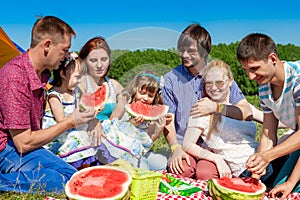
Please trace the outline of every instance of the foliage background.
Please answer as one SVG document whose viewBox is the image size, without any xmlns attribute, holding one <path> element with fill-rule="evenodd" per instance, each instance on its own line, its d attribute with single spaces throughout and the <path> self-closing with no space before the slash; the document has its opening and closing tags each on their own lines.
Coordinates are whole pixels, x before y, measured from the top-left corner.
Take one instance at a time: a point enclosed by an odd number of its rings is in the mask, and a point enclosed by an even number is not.
<svg viewBox="0 0 300 200">
<path fill-rule="evenodd" d="M 162 75 L 181 63 L 181 61 L 179 57 L 176 49 L 163 50 L 155 49 L 148 49 L 144 50 L 137 50 L 132 52 L 128 50 L 112 50 L 112 61 L 111 68 L 109 73 L 109 77 L 119 80 L 122 85 L 126 86 L 131 77 L 135 74 L 143 69 L 148 68 L 155 72 L 159 75 Z M 258 84 L 254 81 L 250 81 L 247 76 L 245 72 L 236 58 L 236 53 L 238 42 L 227 44 L 221 43 L 217 45 L 213 45 L 212 50 L 210 54 L 209 60 L 216 58 L 220 59 L 224 61 L 229 64 L 234 75 L 235 80 L 244 94 L 245 95 L 249 96 L 258 94 Z M 281 60 L 291 61 L 300 60 L 300 47 L 292 44 L 283 45 L 277 44 L 278 55 Z"/>
</svg>

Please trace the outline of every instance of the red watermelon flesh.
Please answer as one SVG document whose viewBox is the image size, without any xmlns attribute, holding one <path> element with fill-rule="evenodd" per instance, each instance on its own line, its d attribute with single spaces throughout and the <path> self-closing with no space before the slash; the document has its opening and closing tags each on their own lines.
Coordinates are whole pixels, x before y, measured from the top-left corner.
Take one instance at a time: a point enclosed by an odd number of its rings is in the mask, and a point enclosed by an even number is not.
<svg viewBox="0 0 300 200">
<path fill-rule="evenodd" d="M 219 184 L 224 187 L 235 190 L 252 193 L 262 189 L 264 187 L 259 183 L 255 184 L 250 182 L 245 182 L 243 179 L 239 178 L 233 178 L 224 177 L 217 179 L 218 184 Z"/>
<path fill-rule="evenodd" d="M 98 166 L 96 167 L 92 167 L 86 168 L 75 173 L 67 184 L 66 187 L 66 193 L 69 198 L 76 199 L 117 199 L 123 197 L 127 192 L 131 183 L 131 177 L 128 172 L 116 168 L 104 166 Z"/>
<path fill-rule="evenodd" d="M 81 96 L 80 104 L 80 108 L 83 110 L 85 110 L 88 108 L 95 108 L 93 109 L 98 110 L 104 105 L 107 100 L 109 92 L 108 84 L 105 81 L 99 89 L 98 89 L 93 93 L 86 93 Z"/>
<path fill-rule="evenodd" d="M 130 114 L 135 117 L 138 116 L 143 116 L 145 120 L 155 120 L 167 114 L 168 110 L 169 107 L 165 105 L 151 105 L 143 103 L 140 101 L 136 101 L 138 102 L 133 102 L 130 104 L 125 105 L 125 110 Z"/>
</svg>

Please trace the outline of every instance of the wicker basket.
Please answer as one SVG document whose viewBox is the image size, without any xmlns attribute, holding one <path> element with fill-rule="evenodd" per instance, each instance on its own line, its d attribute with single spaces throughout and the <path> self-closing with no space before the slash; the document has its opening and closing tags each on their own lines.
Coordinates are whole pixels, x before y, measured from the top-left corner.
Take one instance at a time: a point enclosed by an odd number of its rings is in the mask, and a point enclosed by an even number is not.
<svg viewBox="0 0 300 200">
<path fill-rule="evenodd" d="M 136 169 L 137 174 L 136 172 L 132 177 L 132 181 L 130 197 L 131 200 L 155 200 L 156 198 L 159 185 L 162 174 L 156 172 L 145 170 L 140 169 Z"/>
</svg>

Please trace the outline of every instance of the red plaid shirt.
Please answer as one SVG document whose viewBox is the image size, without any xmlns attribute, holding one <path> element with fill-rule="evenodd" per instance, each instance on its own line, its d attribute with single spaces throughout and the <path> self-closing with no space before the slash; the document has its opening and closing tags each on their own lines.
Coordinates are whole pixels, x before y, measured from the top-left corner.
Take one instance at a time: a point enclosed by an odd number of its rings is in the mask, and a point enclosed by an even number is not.
<svg viewBox="0 0 300 200">
<path fill-rule="evenodd" d="M 40 80 L 34 69 L 27 52 L 26 52 L 21 55 L 13 59 L 0 69 L 0 140 L 0 152 L 4 149 L 7 143 L 9 137 L 9 129 L 30 129 L 34 131 L 41 129 L 41 125 L 45 102 L 45 87 L 49 77 L 49 73 L 45 71 L 42 75 L 42 80 Z"/>
</svg>

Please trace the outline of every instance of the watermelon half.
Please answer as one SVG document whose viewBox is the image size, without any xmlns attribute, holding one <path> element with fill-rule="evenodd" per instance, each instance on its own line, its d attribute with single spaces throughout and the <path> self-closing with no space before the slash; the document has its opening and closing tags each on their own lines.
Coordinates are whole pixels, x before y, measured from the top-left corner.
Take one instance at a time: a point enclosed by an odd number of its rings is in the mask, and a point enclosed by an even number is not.
<svg viewBox="0 0 300 200">
<path fill-rule="evenodd" d="M 244 182 L 243 179 L 239 178 L 234 178 L 222 177 L 224 178 L 215 179 L 211 179 L 207 181 L 207 187 L 209 191 L 210 196 L 215 200 L 261 200 L 266 190 L 266 186 L 261 182 L 259 181 L 257 184 L 249 182 Z"/>
<path fill-rule="evenodd" d="M 81 96 L 80 104 L 79 106 L 81 110 L 85 110 L 88 108 L 94 108 L 97 112 L 106 102 L 109 94 L 109 90 L 107 82 L 104 82 L 99 89 L 98 89 L 93 93 L 86 93 Z"/>
<path fill-rule="evenodd" d="M 166 115 L 168 112 L 169 107 L 165 105 L 153 105 L 145 104 L 139 101 L 137 102 L 133 102 L 130 104 L 126 104 L 125 106 L 125 110 L 131 115 L 135 117 L 138 116 L 143 116 L 144 120 L 150 120 L 150 121 L 159 119 L 162 116 Z"/>
<path fill-rule="evenodd" d="M 65 187 L 65 193 L 69 199 L 86 200 L 114 200 L 126 198 L 127 195 L 129 195 L 129 188 L 132 182 L 132 178 L 130 174 L 125 170 L 109 166 L 95 166 L 91 167 L 85 168 L 73 174 L 71 178 L 67 183 Z"/>
</svg>

